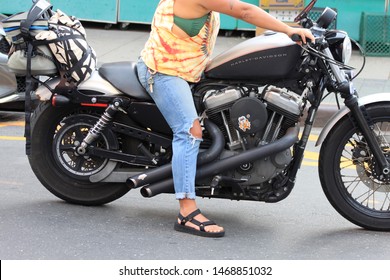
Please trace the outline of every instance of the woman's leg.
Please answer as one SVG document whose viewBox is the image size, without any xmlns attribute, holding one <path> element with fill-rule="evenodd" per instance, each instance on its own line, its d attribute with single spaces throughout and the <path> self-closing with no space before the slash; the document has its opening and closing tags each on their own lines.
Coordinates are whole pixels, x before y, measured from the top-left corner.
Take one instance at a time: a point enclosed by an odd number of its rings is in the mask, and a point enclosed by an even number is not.
<svg viewBox="0 0 390 280">
<path fill-rule="evenodd" d="M 180 201 L 180 213 L 185 216 L 197 209 L 195 198 L 195 181 L 197 157 L 200 143 L 202 139 L 202 131 L 194 104 L 191 90 L 188 83 L 184 80 L 180 78 L 157 73 L 153 75 L 153 92 L 147 86 L 147 82 L 151 74 L 146 67 L 141 61 L 138 65 L 140 80 L 143 85 L 148 91 L 156 103 L 173 132 L 174 136 L 172 144 L 173 149 L 172 168 L 176 198 Z M 223 228 L 216 225 L 205 226 L 205 231 L 218 232 L 223 231 Z M 203 222 L 208 220 L 201 214 L 195 217 L 198 221 Z M 186 225 L 197 228 L 197 226 L 189 222 Z"/>
</svg>

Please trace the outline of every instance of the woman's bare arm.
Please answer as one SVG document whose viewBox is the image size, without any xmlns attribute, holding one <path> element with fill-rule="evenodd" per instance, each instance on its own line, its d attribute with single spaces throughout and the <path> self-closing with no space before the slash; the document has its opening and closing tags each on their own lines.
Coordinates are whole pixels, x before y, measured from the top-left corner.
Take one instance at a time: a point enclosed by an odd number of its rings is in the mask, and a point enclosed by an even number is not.
<svg viewBox="0 0 390 280">
<path fill-rule="evenodd" d="M 258 6 L 237 0 L 190 0 L 195 2 L 209 11 L 214 11 L 229 15 L 236 18 L 247 22 L 261 28 L 273 30 L 273 31 L 286 33 L 290 37 L 294 34 L 300 35 L 304 43 L 306 43 L 306 38 L 313 40 L 315 39 L 309 30 L 301 28 L 294 28 L 282 22 L 271 15 L 259 7 Z"/>
</svg>

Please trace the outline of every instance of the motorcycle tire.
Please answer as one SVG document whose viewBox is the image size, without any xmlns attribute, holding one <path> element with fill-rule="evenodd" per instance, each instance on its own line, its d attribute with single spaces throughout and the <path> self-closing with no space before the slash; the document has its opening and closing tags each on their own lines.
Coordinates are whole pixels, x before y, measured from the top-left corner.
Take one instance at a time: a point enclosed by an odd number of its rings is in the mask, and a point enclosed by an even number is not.
<svg viewBox="0 0 390 280">
<path fill-rule="evenodd" d="M 365 229 L 380 231 L 390 231 L 390 175 L 382 175 L 376 162 L 364 138 L 352 121 L 347 115 L 332 128 L 321 147 L 319 161 L 319 175 L 323 190 L 327 198 L 338 213 L 351 222 Z M 385 156 L 390 161 L 390 103 L 382 103 L 365 106 L 370 120 L 370 125 L 373 130 Z"/>
<path fill-rule="evenodd" d="M 95 172 L 98 172 L 105 168 L 109 168 L 114 169 L 116 163 L 103 159 L 77 155 L 72 149 L 74 149 L 74 141 L 79 141 L 85 136 L 89 129 L 102 113 L 99 109 L 90 109 L 87 112 L 80 108 L 68 107 L 62 108 L 56 107 L 52 107 L 50 103 L 40 103 L 32 115 L 31 122 L 31 152 L 28 158 L 32 169 L 39 181 L 53 194 L 59 198 L 70 203 L 88 206 L 102 205 L 113 201 L 121 197 L 129 191 L 128 187 L 123 183 L 91 183 L 88 177 Z M 97 145 L 102 145 L 106 148 L 117 148 L 117 140 L 114 134 L 106 129 L 103 134 L 100 141 Z"/>
</svg>

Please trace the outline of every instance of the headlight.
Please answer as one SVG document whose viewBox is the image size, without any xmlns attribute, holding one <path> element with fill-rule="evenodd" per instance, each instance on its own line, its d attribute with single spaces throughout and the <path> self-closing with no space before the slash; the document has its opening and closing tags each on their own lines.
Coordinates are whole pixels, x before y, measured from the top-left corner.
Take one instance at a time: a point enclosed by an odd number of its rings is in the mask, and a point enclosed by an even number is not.
<svg viewBox="0 0 390 280">
<path fill-rule="evenodd" d="M 352 44 L 350 39 L 349 36 L 347 36 L 344 38 L 344 42 L 342 44 L 342 61 L 344 64 L 348 64 L 350 60 L 352 53 Z"/>
<path fill-rule="evenodd" d="M 325 35 L 326 38 L 333 56 L 336 60 L 345 64 L 347 64 L 349 61 L 351 57 L 352 51 L 352 44 L 350 39 L 347 33 L 339 30 L 329 30 Z"/>
</svg>

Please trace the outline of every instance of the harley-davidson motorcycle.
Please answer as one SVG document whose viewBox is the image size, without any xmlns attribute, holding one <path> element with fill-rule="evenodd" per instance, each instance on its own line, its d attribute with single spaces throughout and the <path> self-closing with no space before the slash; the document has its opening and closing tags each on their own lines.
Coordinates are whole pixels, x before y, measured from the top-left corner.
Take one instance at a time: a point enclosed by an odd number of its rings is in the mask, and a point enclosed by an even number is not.
<svg viewBox="0 0 390 280">
<path fill-rule="evenodd" d="M 247 40 L 215 57 L 209 63 L 201 81 L 192 85 L 193 96 L 204 130 L 196 176 L 196 195 L 202 197 L 235 200 L 248 200 L 275 203 L 283 200 L 291 193 L 320 104 L 328 93 L 334 93 L 343 99 L 345 105 L 325 125 L 316 144 L 321 146 L 318 171 L 323 190 L 328 200 L 341 215 L 358 226 L 372 230 L 390 230 L 390 93 L 381 93 L 360 99 L 353 85 L 354 72 L 347 64 L 352 52 L 351 41 L 346 32 L 328 28 L 338 14 L 328 7 L 315 22 L 307 16 L 317 0 L 313 0 L 297 17 L 296 21 L 313 32 L 316 40 L 307 44 L 298 44 L 284 34 L 271 32 Z M 41 102 L 32 114 L 31 151 L 29 159 L 32 169 L 42 184 L 56 196 L 68 202 L 83 205 L 100 205 L 114 201 L 133 189 L 139 189 L 143 197 L 174 192 L 171 167 L 172 149 L 172 132 L 154 103 L 137 79 L 136 62 L 117 62 L 102 65 L 90 78 L 74 88 L 59 92 L 51 87 L 59 78 L 54 78 L 37 89 L 36 94 L 41 95 L 50 88 L 51 101 Z"/>
</svg>

